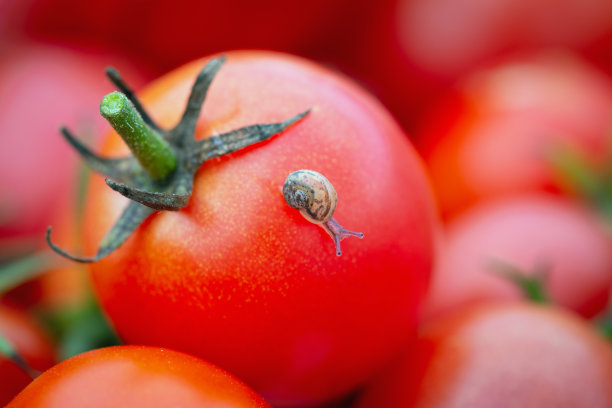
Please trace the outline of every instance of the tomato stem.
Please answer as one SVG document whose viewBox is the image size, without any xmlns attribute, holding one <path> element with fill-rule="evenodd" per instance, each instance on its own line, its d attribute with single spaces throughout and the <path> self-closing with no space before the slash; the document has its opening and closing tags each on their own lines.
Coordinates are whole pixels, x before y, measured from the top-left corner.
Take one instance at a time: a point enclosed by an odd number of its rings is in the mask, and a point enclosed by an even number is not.
<svg viewBox="0 0 612 408">
<path fill-rule="evenodd" d="M 612 193 L 610 183 L 610 167 L 598 168 L 593 164 L 579 151 L 571 148 L 559 147 L 550 156 L 550 161 L 562 184 L 571 192 L 581 197 L 590 205 L 609 221 L 612 220 Z"/>
<path fill-rule="evenodd" d="M 58 254 L 74 261 L 88 263 L 100 260 L 118 248 L 145 219 L 156 211 L 178 211 L 187 205 L 192 194 L 194 179 L 201 164 L 213 158 L 223 156 L 268 139 L 286 130 L 309 114 L 310 108 L 280 122 L 253 124 L 199 140 L 195 139 L 196 124 L 200 116 L 201 109 L 212 81 L 226 59 L 222 56 L 210 60 L 197 76 L 188 99 L 183 115 L 178 124 L 173 129 L 162 129 L 153 121 L 129 86 L 125 83 L 117 71 L 111 68 L 105 72 L 121 92 L 114 92 L 106 96 L 101 103 L 100 112 L 124 139 L 135 156 L 119 158 L 109 158 L 98 155 L 81 142 L 64 126 L 60 130 L 65 139 L 81 156 L 90 168 L 106 176 L 106 182 L 109 187 L 131 200 L 111 229 L 102 240 L 94 257 L 75 256 L 58 247 L 51 239 L 51 226 L 47 229 L 46 240 L 50 248 Z"/>
<path fill-rule="evenodd" d="M 125 95 L 119 92 L 112 92 L 104 97 L 100 105 L 100 112 L 126 143 L 138 161 L 151 177 L 157 181 L 162 181 L 168 178 L 177 167 L 177 158 L 170 145 L 154 130 L 147 126 L 142 117 Z"/>
</svg>

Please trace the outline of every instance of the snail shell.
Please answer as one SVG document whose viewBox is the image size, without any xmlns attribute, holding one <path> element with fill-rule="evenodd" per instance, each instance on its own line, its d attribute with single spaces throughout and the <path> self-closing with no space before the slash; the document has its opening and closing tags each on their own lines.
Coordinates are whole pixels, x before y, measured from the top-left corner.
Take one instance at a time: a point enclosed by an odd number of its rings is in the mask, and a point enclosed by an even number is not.
<svg viewBox="0 0 612 408">
<path fill-rule="evenodd" d="M 305 218 L 311 222 L 317 224 L 325 223 L 331 220 L 337 204 L 337 194 L 332 184 L 320 173 L 310 170 L 299 170 L 290 174 L 287 178 L 283 186 L 283 195 L 286 202 L 291 208 L 298 209 Z"/>
</svg>

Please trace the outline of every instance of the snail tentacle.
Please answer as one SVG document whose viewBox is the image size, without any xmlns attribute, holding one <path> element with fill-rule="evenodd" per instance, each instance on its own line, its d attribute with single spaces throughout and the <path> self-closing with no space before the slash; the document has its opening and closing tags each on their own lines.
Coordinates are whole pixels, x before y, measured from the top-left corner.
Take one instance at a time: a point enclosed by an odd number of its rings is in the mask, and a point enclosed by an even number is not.
<svg viewBox="0 0 612 408">
<path fill-rule="evenodd" d="M 336 249 L 336 255 L 341 257 L 342 253 L 340 243 L 340 242 L 347 237 L 354 236 L 360 239 L 363 239 L 364 235 L 362 232 L 357 232 L 345 229 L 333 218 L 328 221 L 322 224 L 321 225 L 334 241 Z"/>
</svg>

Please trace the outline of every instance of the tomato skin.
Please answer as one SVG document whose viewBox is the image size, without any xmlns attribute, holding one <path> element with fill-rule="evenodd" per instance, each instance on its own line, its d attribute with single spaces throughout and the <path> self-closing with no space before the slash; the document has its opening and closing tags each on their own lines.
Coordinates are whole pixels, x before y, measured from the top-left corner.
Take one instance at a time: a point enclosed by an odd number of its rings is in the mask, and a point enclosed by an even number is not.
<svg viewBox="0 0 612 408">
<path fill-rule="evenodd" d="M 85 130 L 91 134 L 104 127 L 104 121 L 96 115 L 101 97 L 112 89 L 110 82 L 104 79 L 104 68 L 109 64 L 115 64 L 119 70 L 127 68 L 126 76 L 132 78 L 136 86 L 143 81 L 126 62 L 98 52 L 65 48 L 28 42 L 16 43 L 11 47 L 3 48 L 1 55 L 3 63 L 0 67 L 0 87 L 3 91 L 0 95 L 0 132 L 4 135 L 0 139 L 0 190 L 7 192 L 0 197 L 0 245 L 9 253 L 8 246 L 18 239 L 31 241 L 42 245 L 45 231 L 54 216 L 74 198 L 72 184 L 75 180 L 77 157 L 59 133 L 60 126 L 65 125 L 76 131 Z"/>
<path fill-rule="evenodd" d="M 26 312 L 4 305 L 0 303 L 0 334 L 13 346 L 16 351 L 33 369 L 41 371 L 46 370 L 56 362 L 55 349 L 49 337 L 33 320 Z M 27 385 L 31 382 L 32 378 L 15 363 L 0 354 L 0 405 L 4 406 Z"/>
<path fill-rule="evenodd" d="M 180 212 L 155 214 L 117 251 L 90 268 L 100 301 L 121 337 L 129 343 L 154 344 L 181 350 L 204 358 L 236 374 L 275 405 L 307 405 L 341 396 L 366 380 L 414 331 L 417 310 L 428 280 L 435 248 L 436 219 L 430 190 L 421 163 L 404 135 L 384 109 L 355 85 L 326 70 L 299 58 L 266 52 L 231 52 L 209 91 L 197 130 L 197 138 L 255 123 L 277 122 L 312 107 L 310 115 L 287 131 L 265 143 L 204 164 L 197 175 L 190 204 Z M 364 240 L 349 239 L 342 242 L 343 256 L 336 257 L 331 237 L 286 204 L 280 190 L 289 172 L 306 168 L 321 172 L 333 183 L 339 197 L 335 218 L 346 228 L 365 232 Z M 180 117 L 190 85 L 204 61 L 198 61 L 170 74 L 148 88 L 142 97 L 154 116 L 168 125 Z M 85 224 L 91 253 L 126 202 L 98 178 L 93 180 Z M 115 135 L 105 145 L 104 154 L 115 155 L 126 152 Z"/>
<path fill-rule="evenodd" d="M 50 369 L 37 378 L 10 403 L 7 407 L 61 407 L 65 408 L 86 406 L 94 408 L 117 407 L 167 407 L 171 406 L 190 407 L 257 407 L 264 408 L 269 406 L 263 399 L 241 382 L 228 373 L 198 358 L 182 353 L 161 348 L 138 346 L 115 346 L 86 352 L 66 360 Z"/>
<path fill-rule="evenodd" d="M 386 407 L 416 407 L 420 408 L 465 407 L 590 407 L 609 407 L 612 403 L 612 387 L 609 380 L 612 373 L 612 352 L 608 343 L 580 318 L 561 309 L 522 303 L 483 306 L 459 310 L 456 314 L 435 322 L 423 329 L 416 347 L 365 391 L 355 408 Z"/>
<path fill-rule="evenodd" d="M 508 279 L 495 273 L 493 262 L 502 262 L 518 269 L 527 275 L 543 272 L 544 285 L 553 302 L 573 310 L 586 317 L 595 316 L 606 308 L 612 283 L 612 239 L 604 225 L 586 209 L 555 196 L 540 194 L 533 194 L 481 203 L 451 222 L 447 227 L 440 262 L 435 273 L 424 309 L 424 319 L 429 320 L 471 303 L 514 300 L 523 297 L 518 287 Z"/>
<path fill-rule="evenodd" d="M 452 218 L 479 200 L 535 190 L 560 191 L 558 179 L 552 169 L 550 158 L 556 148 L 567 147 L 580 150 L 591 160 L 598 162 L 607 151 L 612 101 L 612 81 L 574 55 L 561 53 L 540 53 L 505 62 L 467 77 L 459 83 L 446 100 L 428 114 L 418 136 L 439 202 L 441 212 L 446 219 Z"/>
</svg>

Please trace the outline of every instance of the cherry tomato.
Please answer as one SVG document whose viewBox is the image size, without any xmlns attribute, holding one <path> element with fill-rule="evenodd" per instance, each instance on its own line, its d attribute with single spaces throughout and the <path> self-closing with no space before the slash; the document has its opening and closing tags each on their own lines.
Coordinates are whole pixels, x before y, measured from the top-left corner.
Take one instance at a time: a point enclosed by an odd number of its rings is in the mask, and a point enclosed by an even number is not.
<svg viewBox="0 0 612 408">
<path fill-rule="evenodd" d="M 433 279 L 424 314 L 426 320 L 451 311 L 460 306 L 470 303 L 516 299 L 522 298 L 522 294 L 518 287 L 507 278 L 501 276 L 502 268 L 509 266 L 528 277 L 541 273 L 544 289 L 554 302 L 574 310 L 584 316 L 591 317 L 604 310 L 608 301 L 612 283 L 612 239 L 604 225 L 587 210 L 555 196 L 539 195 L 528 195 L 482 203 L 454 220 L 448 225 L 440 261 Z"/>
<path fill-rule="evenodd" d="M 27 313 L 4 305 L 0 305 L 0 334 L 26 362 L 32 369 L 42 371 L 47 369 L 55 363 L 55 349 L 49 337 L 33 320 Z M 0 355 L 0 405 L 4 406 L 31 381 L 32 377 L 13 361 L 6 357 Z"/>
<path fill-rule="evenodd" d="M 569 54 L 544 53 L 512 61 L 472 74 L 458 85 L 451 96 L 428 116 L 419 135 L 442 212 L 448 219 L 478 200 L 489 197 L 506 195 L 528 190 L 559 191 L 559 185 L 552 166 L 552 156 L 558 148 L 577 149 L 593 161 L 601 160 L 609 148 L 610 118 L 612 111 L 612 84 L 609 79 L 583 61 Z"/>
<path fill-rule="evenodd" d="M 126 68 L 126 63 L 94 52 L 71 50 L 60 47 L 30 43 L 16 43 L 13 47 L 2 50 L 3 63 L 0 67 L 0 87 L 3 91 L 0 95 L 0 133 L 0 189 L 4 192 L 0 198 L 0 243 L 6 256 L 10 251 L 10 244 L 19 239 L 42 244 L 45 230 L 56 213 L 73 199 L 72 188 L 76 161 L 68 146 L 59 133 L 59 126 L 64 125 L 80 128 L 92 135 L 105 125 L 96 114 L 101 96 L 113 88 L 103 77 L 105 65 L 113 64 Z M 133 74 L 137 86 L 142 81 L 139 75 Z"/>
<path fill-rule="evenodd" d="M 492 2 L 484 2 L 465 0 L 399 0 L 397 11 L 396 28 L 405 56 L 426 71 L 439 75 L 456 77 L 458 73 L 464 72 L 505 52 L 548 47 L 566 47 L 583 50 L 612 32 L 612 3 L 605 0 L 569 0 L 562 3 L 552 0 L 534 2 L 526 0 L 504 0 Z"/>
<path fill-rule="evenodd" d="M 413 130 L 426 106 L 434 101 L 443 89 L 467 73 L 507 55 L 553 47 L 573 49 L 589 56 L 597 55 L 597 59 L 610 66 L 609 46 L 612 35 L 612 3 L 606 0 L 568 0 L 561 3 L 554 0 L 533 1 L 522 0 L 475 1 L 471 0 L 395 0 L 385 7 L 386 12 L 372 17 L 366 27 L 369 35 L 355 49 L 355 59 L 348 68 L 374 88 L 382 100 L 409 130 Z"/>
<path fill-rule="evenodd" d="M 431 192 L 422 165 L 404 134 L 380 104 L 351 82 L 308 61 L 286 55 L 262 52 L 232 52 L 211 86 L 196 131 L 198 139 L 251 124 L 278 122 L 312 107 L 310 115 L 271 140 L 203 164 L 197 175 L 190 203 L 182 211 L 157 213 L 150 217 L 120 249 L 90 268 L 98 296 L 120 336 L 127 342 L 168 347 L 200 356 L 239 376 L 274 404 L 311 404 L 343 395 L 364 381 L 413 333 L 418 307 L 428 281 L 434 253 L 437 225 Z M 286 176 L 298 169 L 313 169 L 328 178 L 339 195 L 335 218 L 346 228 L 364 232 L 364 240 L 352 238 L 342 243 L 343 255 L 338 257 L 328 234 L 286 204 L 281 191 Z M 142 97 L 152 116 L 168 126 L 179 119 L 195 75 L 205 63 L 199 60 L 167 75 L 147 88 Z M 124 206 L 126 200 L 107 188 L 98 176 L 92 181 L 86 216 L 86 240 L 91 254 Z M 126 147 L 115 134 L 107 140 L 102 153 L 113 156 L 126 154 Z"/>
<path fill-rule="evenodd" d="M 118 346 L 93 350 L 68 359 L 46 371 L 21 392 L 7 407 L 60 407 L 64 408 L 88 406 L 93 408 L 130 407 L 228 407 L 270 407 L 265 401 L 240 381 L 224 371 L 198 358 L 182 353 L 161 348 L 138 346 Z"/>
<path fill-rule="evenodd" d="M 171 0 L 139 0 L 127 2 L 111 0 L 102 5 L 96 5 L 74 0 L 22 0 L 6 8 L 13 31 L 37 38 L 97 45 L 119 49 L 139 58 L 159 71 L 164 72 L 199 56 L 231 49 L 272 49 L 311 55 L 326 51 L 327 55 L 342 54 L 347 47 L 355 47 L 355 36 L 360 34 L 372 10 L 377 8 L 376 2 L 340 0 L 314 0 L 300 3 L 277 0 L 267 0 L 256 2 L 236 0 L 214 2 L 191 0 L 181 2 L 180 8 Z"/>
<path fill-rule="evenodd" d="M 609 344 L 581 319 L 560 309 L 518 303 L 461 310 L 454 315 L 424 328 L 416 347 L 371 386 L 355 406 L 359 408 L 380 407 L 416 407 L 420 408 L 463 407 L 565 407 L 578 408 L 609 407 L 612 403 L 612 352 Z"/>
</svg>

